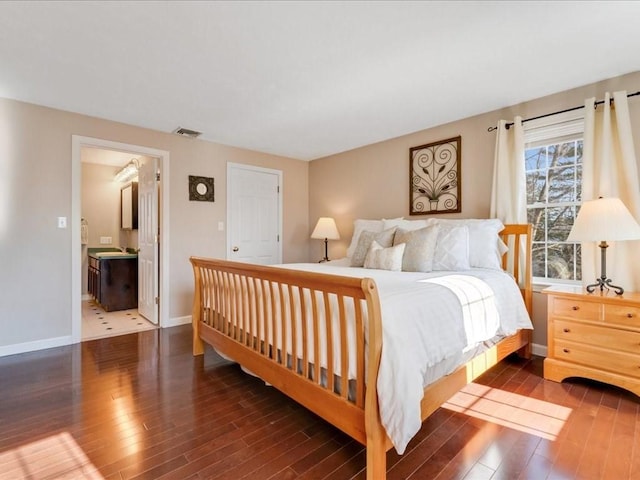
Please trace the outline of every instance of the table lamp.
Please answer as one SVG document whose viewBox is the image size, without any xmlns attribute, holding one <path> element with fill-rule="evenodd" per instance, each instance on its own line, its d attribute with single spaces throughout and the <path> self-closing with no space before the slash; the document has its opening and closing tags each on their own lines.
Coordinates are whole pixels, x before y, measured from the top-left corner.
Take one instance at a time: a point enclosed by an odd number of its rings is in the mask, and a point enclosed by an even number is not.
<svg viewBox="0 0 640 480">
<path fill-rule="evenodd" d="M 329 217 L 320 217 L 311 235 L 311 239 L 324 239 L 325 247 L 325 257 L 319 262 L 325 262 L 329 260 L 328 255 L 328 239 L 335 240 L 340 238 L 334 219 Z"/>
<path fill-rule="evenodd" d="M 620 241 L 640 239 L 640 226 L 620 199 L 616 198 L 600 198 L 588 201 L 582 203 L 576 220 L 567 239 L 569 241 L 599 241 L 599 246 L 601 250 L 601 275 L 594 284 L 590 284 L 586 288 L 587 292 L 592 293 L 598 286 L 601 291 L 607 288 L 613 288 L 616 294 L 621 295 L 625 292 L 623 288 L 612 284 L 612 280 L 607 278 L 606 269 L 606 251 L 608 247 L 607 240 L 614 241 Z"/>
</svg>

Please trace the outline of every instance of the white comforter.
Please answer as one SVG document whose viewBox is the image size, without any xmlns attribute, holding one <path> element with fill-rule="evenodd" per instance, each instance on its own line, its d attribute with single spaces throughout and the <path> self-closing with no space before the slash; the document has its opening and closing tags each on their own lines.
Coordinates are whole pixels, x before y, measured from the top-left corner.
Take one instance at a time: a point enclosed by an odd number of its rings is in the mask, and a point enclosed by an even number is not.
<svg viewBox="0 0 640 480">
<path fill-rule="evenodd" d="M 281 267 L 356 277 L 369 277 L 375 280 L 380 297 L 383 325 L 383 347 L 377 387 L 382 422 L 397 452 L 402 454 L 411 438 L 417 433 L 421 426 L 420 405 L 428 369 L 441 361 L 461 359 L 465 350 L 496 335 L 511 335 L 519 329 L 533 329 L 519 290 L 511 276 L 501 271 L 485 269 L 474 269 L 462 272 L 433 272 L 429 273 L 395 272 L 342 266 L 338 261 L 322 264 L 286 264 Z"/>
</svg>

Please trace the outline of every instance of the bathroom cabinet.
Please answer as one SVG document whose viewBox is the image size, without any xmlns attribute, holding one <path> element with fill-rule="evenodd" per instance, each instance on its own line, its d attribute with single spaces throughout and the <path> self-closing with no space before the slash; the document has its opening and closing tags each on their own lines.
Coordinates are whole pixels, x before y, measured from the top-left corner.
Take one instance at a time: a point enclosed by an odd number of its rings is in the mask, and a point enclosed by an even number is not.
<svg viewBox="0 0 640 480">
<path fill-rule="evenodd" d="M 113 311 L 137 308 L 138 300 L 138 266 L 137 255 L 125 255 L 110 257 L 102 257 L 100 253 L 88 256 L 88 291 L 105 311 Z"/>
</svg>

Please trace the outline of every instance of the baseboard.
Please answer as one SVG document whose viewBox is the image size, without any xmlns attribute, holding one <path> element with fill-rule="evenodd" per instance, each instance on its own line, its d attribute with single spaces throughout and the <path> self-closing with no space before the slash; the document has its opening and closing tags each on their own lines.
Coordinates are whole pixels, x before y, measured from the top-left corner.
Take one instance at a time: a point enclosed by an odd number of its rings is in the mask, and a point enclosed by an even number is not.
<svg viewBox="0 0 640 480">
<path fill-rule="evenodd" d="M 84 301 L 88 301 L 93 299 L 93 297 L 92 295 L 87 293 L 88 294 L 82 294 L 81 300 Z"/>
<path fill-rule="evenodd" d="M 191 324 L 192 322 L 192 317 L 193 316 L 189 315 L 188 316 L 176 317 L 170 318 L 167 324 L 161 326 L 165 328 L 182 325 L 187 324 Z"/>
<path fill-rule="evenodd" d="M 5 346 L 0 346 L 0 357 L 46 349 L 73 344 L 72 336 L 65 336 L 48 339 Z M 191 323 L 192 319 L 191 314 L 187 316 L 177 317 L 170 318 L 168 324 L 162 327 L 165 328 L 187 324 Z M 535 355 L 545 357 L 547 356 L 547 346 L 533 343 L 532 346 L 532 353 Z"/>
<path fill-rule="evenodd" d="M 547 346 L 533 343 L 531 344 L 532 348 L 532 354 L 539 356 L 546 357 L 547 355 Z"/>
<path fill-rule="evenodd" d="M 62 336 L 64 337 L 59 337 L 17 344 L 2 346 L 0 346 L 0 357 L 1 357 L 29 352 L 68 345 L 73 344 L 73 340 L 71 336 Z"/>
</svg>

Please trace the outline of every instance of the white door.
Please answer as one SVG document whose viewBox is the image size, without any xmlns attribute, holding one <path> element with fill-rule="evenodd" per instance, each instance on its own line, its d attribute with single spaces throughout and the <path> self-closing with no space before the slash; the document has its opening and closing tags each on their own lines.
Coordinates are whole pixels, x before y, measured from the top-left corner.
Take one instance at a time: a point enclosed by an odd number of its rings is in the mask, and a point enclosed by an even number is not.
<svg viewBox="0 0 640 480">
<path fill-rule="evenodd" d="M 139 245 L 138 268 L 138 313 L 153 323 L 158 324 L 158 224 L 158 182 L 157 178 L 158 166 L 158 158 L 146 157 L 142 162 L 139 169 L 138 198 L 138 241 Z"/>
<path fill-rule="evenodd" d="M 277 264 L 282 263 L 282 251 L 280 239 L 282 234 L 282 205 L 280 192 L 282 175 L 281 171 L 230 163 L 227 163 L 227 197 L 228 201 L 227 222 L 228 231 L 227 246 L 227 258 L 231 260 L 260 264 Z"/>
</svg>

